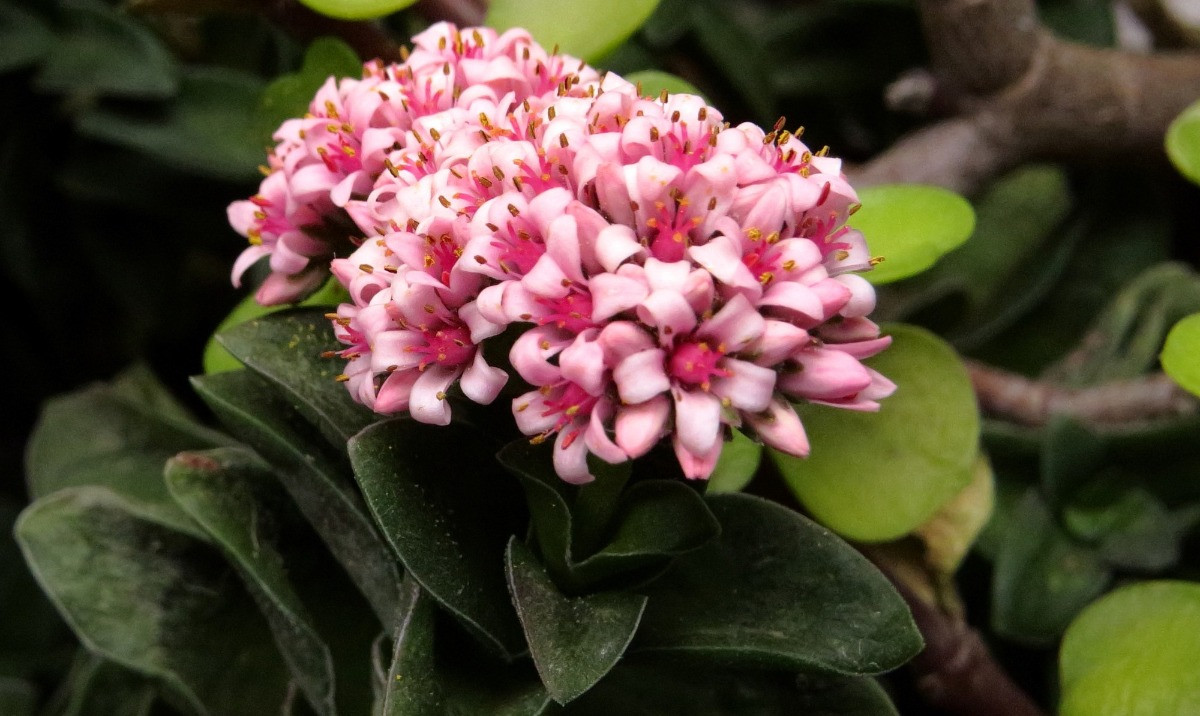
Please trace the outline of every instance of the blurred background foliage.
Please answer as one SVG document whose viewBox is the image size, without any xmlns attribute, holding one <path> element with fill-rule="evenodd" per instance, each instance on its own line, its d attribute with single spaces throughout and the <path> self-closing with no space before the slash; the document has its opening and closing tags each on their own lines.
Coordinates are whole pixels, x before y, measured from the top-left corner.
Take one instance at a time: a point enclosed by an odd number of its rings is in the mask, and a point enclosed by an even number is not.
<svg viewBox="0 0 1200 716">
<path fill-rule="evenodd" d="M 355 64 L 346 46 L 329 41 L 304 56 L 307 45 L 246 3 L 217 0 L 0 0 L 0 292 L 13 311 L 0 329 L 5 368 L 4 404 L 14 429 L 3 433 L 0 501 L 0 714 L 47 702 L 56 713 L 85 713 L 64 694 L 145 691 L 144 680 L 81 651 L 26 571 L 9 529 L 28 493 L 21 478 L 24 449 L 42 401 L 142 363 L 194 409 L 186 378 L 201 371 L 201 349 L 217 324 L 243 296 L 229 287 L 229 269 L 243 245 L 225 221 L 224 206 L 254 192 L 268 135 L 280 118 L 298 112 L 328 69 Z M 971 198 L 977 216 L 974 235 L 927 273 L 880 288 L 879 319 L 913 322 L 937 333 L 967 357 L 1073 388 L 1153 372 L 1165 334 L 1176 321 L 1200 310 L 1199 190 L 1168 168 L 1086 168 L 1039 164 L 1019 167 Z M 961 599 L 1003 663 L 1046 705 L 1055 701 L 1055 646 L 1073 617 L 1112 586 L 1151 576 L 1200 580 L 1200 444 L 1195 414 L 1110 429 L 1061 417 L 1037 426 L 987 418 L 982 438 L 996 478 L 996 512 L 958 574 Z M 927 63 L 917 15 L 909 0 L 663 0 L 637 34 L 595 64 L 619 72 L 666 70 L 692 83 L 731 120 L 771 124 L 781 115 L 806 126 L 806 140 L 852 162 L 866 161 L 923 120 L 886 109 L 885 90 L 901 73 Z M 1117 41 L 1112 5 L 1102 0 L 1043 0 L 1042 19 L 1062 36 L 1105 47 Z M 383 20 L 389 32 L 402 39 L 429 22 L 429 5 L 420 4 Z"/>
</svg>

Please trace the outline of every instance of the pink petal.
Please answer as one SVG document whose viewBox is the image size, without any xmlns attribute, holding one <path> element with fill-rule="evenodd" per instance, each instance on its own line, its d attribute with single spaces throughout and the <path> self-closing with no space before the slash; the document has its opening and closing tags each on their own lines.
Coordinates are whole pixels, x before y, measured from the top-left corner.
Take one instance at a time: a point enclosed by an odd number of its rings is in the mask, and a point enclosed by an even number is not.
<svg viewBox="0 0 1200 716">
<path fill-rule="evenodd" d="M 864 389 L 871 384 L 871 377 L 867 369 L 858 360 L 844 352 L 823 348 L 814 348 L 802 351 L 794 356 L 800 369 L 782 374 L 778 381 L 780 389 L 788 395 L 816 400 L 834 400 L 850 396 Z"/>
<path fill-rule="evenodd" d="M 624 462 L 630 458 L 608 435 L 606 425 L 612 414 L 612 403 L 606 400 L 600 402 L 593 408 L 585 434 L 585 439 L 588 450 L 604 461 L 613 464 Z"/>
<path fill-rule="evenodd" d="M 620 264 L 631 258 L 645 254 L 645 247 L 638 241 L 632 228 L 622 224 L 607 225 L 597 234 L 595 252 L 598 260 L 603 268 L 609 272 L 614 272 Z"/>
<path fill-rule="evenodd" d="M 558 414 L 545 409 L 545 401 L 546 397 L 540 390 L 533 390 L 519 396 L 513 400 L 512 407 L 513 416 L 519 430 L 526 435 L 537 435 L 553 428 L 558 420 Z"/>
<path fill-rule="evenodd" d="M 665 430 L 670 413 L 671 403 L 665 395 L 659 394 L 640 404 L 623 406 L 616 412 L 615 425 L 616 443 L 633 459 L 645 454 L 659 441 Z"/>
<path fill-rule="evenodd" d="M 790 357 L 796 351 L 810 342 L 809 332 L 790 323 L 771 319 L 767 319 L 764 323 L 763 333 L 756 348 L 755 362 L 763 366 L 773 366 Z"/>
<path fill-rule="evenodd" d="M 707 455 L 712 449 L 713 445 L 719 443 L 721 438 L 720 424 L 721 408 L 720 400 L 714 395 L 701 391 L 677 390 L 673 392 L 675 404 L 675 432 L 681 444 L 690 452 L 697 455 Z"/>
<path fill-rule="evenodd" d="M 590 474 L 587 465 L 587 459 L 588 451 L 586 442 L 579 433 L 579 429 L 573 426 L 560 432 L 556 439 L 553 454 L 553 463 L 557 474 L 565 481 L 572 484 L 584 484 L 590 482 L 595 478 Z"/>
<path fill-rule="evenodd" d="M 796 313 L 814 323 L 824 320 L 824 310 L 820 296 L 809 287 L 800 283 L 786 280 L 773 282 L 760 301 L 760 305 L 778 307 Z"/>
<path fill-rule="evenodd" d="M 832 279 L 846 287 L 850 292 L 850 298 L 840 311 L 844 317 L 865 317 L 875 309 L 876 297 L 874 286 L 859 274 L 843 274 Z"/>
<path fill-rule="evenodd" d="M 638 305 L 649 293 L 646 283 L 637 279 L 610 273 L 604 273 L 589 279 L 589 287 L 593 302 L 592 321 L 599 323 Z"/>
<path fill-rule="evenodd" d="M 653 338 L 639 325 L 631 321 L 617 321 L 609 323 L 601 330 L 598 341 L 604 350 L 604 357 L 606 365 L 611 367 L 616 365 L 630 355 L 656 347 Z"/>
<path fill-rule="evenodd" d="M 233 266 L 231 277 L 231 282 L 235 288 L 240 288 L 242 275 L 252 266 L 262 258 L 270 253 L 270 250 L 261 245 L 245 248 L 235 262 Z"/>
<path fill-rule="evenodd" d="M 673 336 L 687 334 L 697 325 L 696 314 L 684 296 L 676 290 L 657 290 L 652 293 L 637 306 L 637 316 L 645 323 L 652 325 L 658 330 L 660 342 L 666 345 L 674 341 Z"/>
<path fill-rule="evenodd" d="M 774 393 L 775 384 L 778 375 L 775 370 L 737 359 L 726 358 L 720 363 L 721 368 L 732 373 L 729 377 L 714 378 L 712 389 L 713 393 L 728 401 L 737 410 L 749 412 L 758 412 L 766 409 Z"/>
<path fill-rule="evenodd" d="M 539 386 L 552 384 L 561 380 L 561 370 L 548 360 L 564 348 L 569 341 L 565 341 L 555 335 L 550 327 L 537 327 L 526 331 L 514 343 L 510 351 L 509 358 L 511 364 L 521 377 L 532 385 Z"/>
<path fill-rule="evenodd" d="M 685 477 L 692 479 L 708 479 L 715 467 L 723 447 L 723 441 L 717 441 L 707 453 L 697 454 L 687 449 L 678 435 L 676 435 L 672 445 Z"/>
<path fill-rule="evenodd" d="M 665 355 L 661 349 L 651 349 L 632 354 L 620 362 L 613 370 L 613 379 L 617 386 L 619 395 L 622 401 L 628 404 L 635 404 L 643 402 L 670 389 L 670 382 L 665 372 L 663 363 Z"/>
<path fill-rule="evenodd" d="M 871 340 L 846 343 L 826 343 L 826 347 L 833 350 L 838 350 L 848 354 L 857 359 L 862 360 L 873 356 L 884 350 L 891 344 L 892 340 L 891 336 L 885 336 Z"/>
<path fill-rule="evenodd" d="M 606 374 L 607 368 L 604 361 L 604 350 L 596 338 L 599 333 L 597 329 L 590 329 L 578 335 L 574 341 L 561 352 L 559 362 L 562 377 L 575 383 L 592 395 L 600 395 L 607 385 Z"/>
<path fill-rule="evenodd" d="M 725 353 L 738 353 L 751 343 L 761 338 L 766 322 L 746 297 L 740 294 L 730 299 L 716 314 L 702 324 L 696 334 L 711 339 L 722 346 Z"/>
<path fill-rule="evenodd" d="M 410 397 L 409 412 L 415 420 L 424 423 L 438 425 L 449 424 L 451 412 L 449 403 L 446 399 L 446 393 L 453 382 L 462 372 L 461 366 L 452 368 L 432 365 L 421 373 L 413 385 Z"/>
<path fill-rule="evenodd" d="M 378 413 L 391 414 L 408 410 L 412 387 L 421 374 L 414 370 L 407 370 L 390 373 L 383 382 L 374 401 L 373 410 Z"/>
<path fill-rule="evenodd" d="M 790 403 L 774 399 L 766 412 L 758 414 L 748 414 L 744 416 L 747 423 L 754 429 L 758 436 L 764 443 L 785 453 L 799 457 L 808 456 L 810 449 L 809 441 L 800 419 Z"/>
<path fill-rule="evenodd" d="M 742 261 L 742 253 L 740 247 L 734 240 L 726 236 L 719 236 L 702 245 L 692 246 L 688 251 L 690 258 L 709 272 L 715 279 L 728 286 L 747 291 L 756 298 L 761 292 L 761 285 Z"/>
<path fill-rule="evenodd" d="M 484 359 L 482 350 L 476 350 L 472 364 L 465 370 L 460 381 L 460 387 L 468 399 L 480 404 L 489 404 L 496 398 L 508 379 L 508 374 L 500 368 L 489 366 Z"/>
</svg>

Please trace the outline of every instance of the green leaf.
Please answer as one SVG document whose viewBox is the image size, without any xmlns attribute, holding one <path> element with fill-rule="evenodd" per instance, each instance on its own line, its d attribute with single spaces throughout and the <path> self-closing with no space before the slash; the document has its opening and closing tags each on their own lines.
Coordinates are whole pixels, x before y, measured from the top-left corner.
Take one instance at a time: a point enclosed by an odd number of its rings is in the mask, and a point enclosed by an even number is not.
<svg viewBox="0 0 1200 716">
<path fill-rule="evenodd" d="M 1164 371 L 1177 383 L 1192 393 L 1200 396 L 1200 313 L 1195 313 L 1184 318 L 1175 324 L 1168 334 L 1160 356 L 1160 360 Z"/>
<path fill-rule="evenodd" d="M 897 384 L 897 392 L 882 401 L 879 413 L 861 413 L 814 405 L 800 405 L 801 416 L 812 445 L 812 455 L 802 460 L 771 450 L 771 455 L 791 489 L 819 521 L 851 539 L 868 542 L 894 540 L 927 521 L 940 507 L 968 484 L 978 447 L 979 417 L 972 388 L 963 365 L 952 348 L 931 333 L 913 326 L 891 325 L 885 331 L 894 337 L 893 345 L 867 363 Z"/>
<path fill-rule="evenodd" d="M 236 580 L 231 580 L 222 560 L 192 538 L 145 517 L 117 494 L 101 486 L 63 489 L 28 506 L 17 522 L 16 535 L 33 572 L 86 646 L 95 653 L 164 682 L 185 703 L 199 714 L 255 715 L 278 712 L 285 698 L 287 679 L 280 665 L 265 624 Z"/>
<path fill-rule="evenodd" d="M 1165 136 L 1165 143 L 1167 154 L 1180 173 L 1195 183 L 1200 184 L 1200 102 L 1196 102 L 1183 111 L 1170 125 Z"/>
<path fill-rule="evenodd" d="M 187 513 L 203 527 L 237 568 L 266 618 L 288 669 L 309 703 L 318 714 L 335 714 L 333 659 L 290 582 L 282 556 L 273 542 L 268 521 L 259 517 L 270 514 L 271 490 L 277 486 L 267 467 L 256 454 L 242 448 L 219 448 L 209 452 L 183 452 L 167 463 L 165 477 L 171 494 Z"/>
<path fill-rule="evenodd" d="M 629 592 L 601 592 L 578 597 L 568 597 L 561 594 L 530 550 L 514 537 L 510 540 L 506 556 L 508 585 L 536 667 L 547 690 L 558 703 L 564 704 L 575 699 L 596 684 L 619 660 L 635 633 L 646 605 L 646 597 Z"/>
<path fill-rule="evenodd" d="M 246 181 L 254 176 L 263 156 L 263 147 L 253 131 L 253 114 L 261 88 L 261 80 L 247 73 L 215 67 L 191 67 L 183 73 L 178 96 L 165 108 L 162 116 L 152 116 L 142 112 L 103 107 L 96 108 L 81 115 L 78 128 L 82 134 L 141 152 L 171 165 L 212 177 L 234 181 Z"/>
<path fill-rule="evenodd" d="M 49 673 L 59 672 L 68 665 L 76 643 L 67 628 L 30 573 L 12 534 L 13 526 L 19 510 L 15 503 L 0 497 L 0 616 L 0 674 L 0 678 L 10 677 L 23 683 Z M 7 713 L 0 707 L 0 714 Z"/>
<path fill-rule="evenodd" d="M 124 13 L 98 0 L 71 0 L 62 4 L 69 31 L 52 47 L 34 80 L 35 85 L 43 91 L 143 99 L 163 99 L 173 96 L 179 89 L 178 72 L 172 57 L 153 32 Z"/>
<path fill-rule="evenodd" d="M 429 425 L 403 418 L 371 425 L 349 441 L 349 452 L 354 472 L 373 515 L 404 567 L 443 607 L 456 616 L 471 633 L 509 660 L 524 651 L 524 638 L 508 597 L 504 571 L 504 553 L 509 537 L 523 531 L 526 513 L 515 484 L 499 467 L 486 434 L 463 424 Z"/>
<path fill-rule="evenodd" d="M 1176 581 L 1143 582 L 1118 589 L 1088 607 L 1068 628 L 1059 655 L 1061 698 L 1058 713 L 1062 716 L 1123 716 L 1131 714 L 1153 714 L 1157 716 L 1183 716 L 1197 713 L 1200 708 L 1200 681 L 1196 677 L 1196 664 L 1200 662 L 1200 583 Z"/>
<path fill-rule="evenodd" d="M 353 49 L 340 39 L 333 37 L 320 37 L 313 41 L 306 50 L 302 66 L 298 71 L 279 77 L 265 88 L 260 98 L 256 114 L 257 133 L 263 142 L 269 142 L 276 129 L 287 119 L 304 116 L 318 90 L 328 78 L 359 77 L 363 70 L 363 64 Z"/>
<path fill-rule="evenodd" d="M 1071 500 L 1077 490 L 1086 485 L 1105 464 L 1107 459 L 1107 446 L 1102 438 L 1084 425 L 1067 416 L 1055 416 L 1043 431 L 1040 456 L 1041 480 L 1049 504 L 1056 509 Z"/>
<path fill-rule="evenodd" d="M 898 711 L 885 690 L 876 680 L 865 677 L 846 677 L 801 675 L 797 681 L 802 694 L 797 705 L 798 712 L 825 716 L 900 716 Z"/>
<path fill-rule="evenodd" d="M 417 0 L 299 0 L 306 6 L 317 12 L 327 16 L 344 20 L 367 20 L 385 16 L 405 8 L 413 4 Z"/>
<path fill-rule="evenodd" d="M 644 592 L 650 600 L 632 648 L 689 655 L 735 665 L 859 675 L 880 673 L 895 668 L 919 652 L 923 644 L 905 604 L 884 576 L 861 555 L 824 528 L 775 503 L 742 494 L 713 495 L 707 501 L 723 527 L 719 540 L 676 561 L 669 573 L 651 583 Z"/>
<path fill-rule="evenodd" d="M 121 494 L 150 518 L 202 538 L 204 532 L 173 502 L 161 477 L 165 460 L 182 450 L 211 447 L 232 442 L 226 436 L 195 423 L 147 371 L 135 367 L 111 384 L 97 384 L 46 402 L 26 449 L 27 484 L 32 497 L 38 498 L 67 487 L 101 484 Z"/>
<path fill-rule="evenodd" d="M 703 96 L 699 89 L 686 80 L 673 74 L 657 70 L 643 70 L 625 75 L 626 80 L 641 87 L 641 97 L 658 97 L 664 90 L 670 94 L 682 93 Z"/>
<path fill-rule="evenodd" d="M 603 3 L 584 0 L 490 0 L 485 25 L 501 30 L 519 27 L 528 30 L 535 40 L 547 48 L 557 45 L 562 52 L 590 61 L 595 61 L 610 52 L 631 35 L 650 17 L 659 0 L 612 0 Z"/>
<path fill-rule="evenodd" d="M 1073 535 L 1094 545 L 1105 562 L 1116 568 L 1146 571 L 1161 571 L 1177 564 L 1181 556 L 1181 542 L 1200 519 L 1200 506 L 1195 505 L 1172 512 L 1157 498 L 1147 490 L 1129 486 L 1131 476 L 1122 471 L 1083 489 L 1075 501 L 1065 507 L 1062 517 L 1063 526 Z"/>
<path fill-rule="evenodd" d="M 0 676 L 0 712 L 9 716 L 32 716 L 36 713 L 37 697 L 37 691 L 31 682 L 13 677 Z"/>
<path fill-rule="evenodd" d="M 526 660 L 505 666 L 473 652 L 468 644 L 455 642 L 454 635 L 437 624 L 437 602 L 410 576 L 406 576 L 403 588 L 401 617 L 396 635 L 393 658 L 387 675 L 381 711 L 383 716 L 442 716 L 447 713 L 462 716 L 536 716 L 544 712 L 551 699 Z"/>
<path fill-rule="evenodd" d="M 1106 588 L 1111 578 L 1111 572 L 1094 549 L 1077 543 L 1061 532 L 1035 491 L 1030 489 L 1013 514 L 996 560 L 992 594 L 992 626 L 1001 635 L 1030 644 L 1044 645 L 1053 643 L 1079 611 Z"/>
<path fill-rule="evenodd" d="M 239 369 L 244 365 L 218 341 L 217 335 L 248 321 L 287 309 L 288 305 L 276 306 L 264 306 L 258 303 L 254 295 L 250 294 L 243 298 L 220 323 L 206 344 L 203 359 L 203 367 L 206 374 Z M 322 287 L 299 303 L 300 306 L 331 307 L 348 300 L 348 294 L 335 278 L 330 278 Z"/>
<path fill-rule="evenodd" d="M 329 322 L 320 311 L 309 310 L 275 314 L 246 322 L 220 333 L 218 339 L 234 356 L 280 391 L 306 419 L 315 424 L 328 441 L 340 451 L 346 441 L 364 427 L 380 417 L 354 401 L 343 385 L 334 379 L 342 367 L 341 359 L 334 360 L 322 357 L 322 353 L 337 345 Z"/>
<path fill-rule="evenodd" d="M 80 648 L 74 663 L 58 688 L 53 702 L 46 710 L 60 716 L 150 716 L 158 699 L 160 688 L 152 680 L 143 675 Z"/>
<path fill-rule="evenodd" d="M 747 437 L 738 430 L 733 430 L 732 439 L 724 445 L 716 466 L 708 481 L 708 493 L 713 494 L 721 492 L 736 492 L 744 489 L 756 473 L 761 462 L 763 451 L 763 446 Z"/>
<path fill-rule="evenodd" d="M 931 267 L 940 257 L 964 243 L 972 234 L 975 224 L 975 216 L 971 205 L 959 195 L 938 187 L 910 184 L 867 187 L 858 191 L 862 207 L 850 220 L 851 225 L 863 233 L 873 256 L 881 256 L 885 260 L 863 275 L 874 284 L 880 285 L 917 274 Z"/>
<path fill-rule="evenodd" d="M 53 44 L 54 40 L 53 34 L 40 17 L 11 3 L 0 5 L 0 73 L 6 73 L 39 62 L 47 53 Z"/>
<path fill-rule="evenodd" d="M 278 395 L 268 384 L 248 371 L 235 371 L 193 378 L 192 382 L 199 395 L 228 427 L 276 468 L 276 474 L 301 511 L 366 598 L 382 623 L 388 625 L 395 616 L 400 582 L 400 569 L 377 531 L 349 477 L 350 470 L 341 457 L 330 452 L 312 426 L 300 419 L 291 403 Z"/>
</svg>

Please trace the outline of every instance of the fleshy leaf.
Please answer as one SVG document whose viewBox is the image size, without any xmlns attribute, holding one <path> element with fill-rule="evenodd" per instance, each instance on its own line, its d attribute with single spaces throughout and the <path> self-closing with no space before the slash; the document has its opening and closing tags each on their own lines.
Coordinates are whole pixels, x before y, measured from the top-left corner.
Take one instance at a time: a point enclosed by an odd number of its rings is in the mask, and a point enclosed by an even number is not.
<svg viewBox="0 0 1200 716">
<path fill-rule="evenodd" d="M 360 496 L 354 490 L 344 458 L 328 450 L 314 428 L 300 419 L 292 405 L 277 394 L 263 379 L 243 370 L 193 378 L 192 382 L 198 393 L 228 428 L 273 465 L 280 480 L 299 508 L 369 602 L 382 623 L 388 625 L 395 615 L 400 581 L 399 567 L 375 527 Z"/>
<path fill-rule="evenodd" d="M 1120 588 L 1087 607 L 1068 628 L 1060 652 L 1061 699 L 1058 713 L 1062 716 L 1123 716 L 1129 714 L 1153 714 L 1157 716 L 1186 716 L 1200 710 L 1200 681 L 1196 677 L 1196 666 L 1200 661 L 1200 583 L 1176 581 L 1151 581 Z"/>
<path fill-rule="evenodd" d="M 271 489 L 278 489 L 265 464 L 253 452 L 238 448 L 220 448 L 212 451 L 182 453 L 168 462 L 165 471 L 165 479 L 172 495 L 185 511 L 203 527 L 238 569 L 267 620 L 281 654 L 293 678 L 315 711 L 322 715 L 335 713 L 333 664 L 330 653 L 290 582 L 282 556 L 274 544 L 266 524 L 258 516 L 270 512 Z"/>
<path fill-rule="evenodd" d="M 1172 122 L 1167 131 L 1165 138 L 1166 152 L 1179 172 L 1195 183 L 1200 184 L 1200 101 L 1186 109 Z"/>
<path fill-rule="evenodd" d="M 979 417 L 972 388 L 963 365 L 952 348 L 929 331 L 912 326 L 892 325 L 885 330 L 895 339 L 892 346 L 866 363 L 898 384 L 897 392 L 882 401 L 879 413 L 862 413 L 814 405 L 800 406 L 800 414 L 813 446 L 811 456 L 801 459 L 770 451 L 789 486 L 819 521 L 849 538 L 868 542 L 894 540 L 926 522 L 940 507 L 968 484 L 978 448 Z"/>
<path fill-rule="evenodd" d="M 523 531 L 526 515 L 517 485 L 499 468 L 486 433 L 459 423 L 437 427 L 402 418 L 371 425 L 349 441 L 349 452 L 356 478 L 383 534 L 410 574 L 446 609 L 455 615 L 469 631 L 508 659 L 524 652 L 524 640 L 505 585 L 504 553 L 509 537 Z"/>
<path fill-rule="evenodd" d="M 22 513 L 15 532 L 32 571 L 83 642 L 93 652 L 164 682 L 197 713 L 253 716 L 278 712 L 285 698 L 288 683 L 264 621 L 217 554 L 171 527 L 142 517 L 119 495 L 103 487 L 66 488 L 37 501 Z M 247 671 L 254 674 L 252 681 L 242 678 Z"/>
<path fill-rule="evenodd" d="M 647 601 L 645 597 L 629 592 L 603 592 L 574 597 L 561 594 L 531 551 L 514 537 L 509 543 L 507 554 L 507 575 L 509 587 L 536 667 L 547 690 L 558 703 L 563 704 L 575 699 L 593 686 L 618 662 L 635 633 Z"/>
<path fill-rule="evenodd" d="M 719 540 L 676 561 L 671 570 L 644 589 L 650 600 L 632 649 L 669 652 L 736 665 L 855 675 L 877 674 L 899 666 L 921 650 L 921 640 L 906 605 L 884 576 L 861 555 L 829 531 L 787 508 L 760 498 L 735 493 L 711 496 L 707 501 L 723 527 Z"/>
<path fill-rule="evenodd" d="M 590 61 L 603 57 L 631 35 L 648 19 L 660 0 L 611 0 L 607 2 L 592 2 L 588 0 L 491 0 L 484 24 L 502 30 L 518 27 L 528 30 L 535 40 L 547 48 L 557 45 L 562 52 Z"/>
<path fill-rule="evenodd" d="M 233 355 L 287 396 L 302 415 L 317 426 L 328 441 L 340 451 L 347 440 L 378 417 L 368 409 L 354 402 L 343 385 L 334 379 L 342 367 L 339 361 L 321 357 L 322 352 L 338 344 L 328 321 L 320 311 L 308 310 L 274 314 L 242 323 L 219 334 L 218 339 Z"/>
<path fill-rule="evenodd" d="M 868 187 L 858 190 L 861 209 L 853 215 L 849 223 L 863 233 L 873 256 L 881 256 L 884 260 L 863 276 L 874 284 L 880 285 L 917 274 L 931 267 L 940 257 L 964 243 L 974 230 L 975 216 L 971 205 L 962 197 L 948 190 L 931 186 L 907 184 Z"/>
<path fill-rule="evenodd" d="M 1192 393 L 1200 396 L 1200 312 L 1188 316 L 1177 322 L 1167 336 L 1160 358 L 1163 369 L 1174 381 Z M 1200 149 L 1198 149 L 1198 163 L 1200 163 Z M 1200 128 L 1200 117 L 1196 125 Z"/>
<path fill-rule="evenodd" d="M 150 678 L 80 648 L 74 662 L 58 688 L 63 708 L 55 713 L 61 716 L 150 716 L 159 696 L 160 687 Z M 0 713 L 9 713 L 0 708 Z"/>
<path fill-rule="evenodd" d="M 412 4 L 417 0 L 299 0 L 305 5 L 315 11 L 330 17 L 346 20 L 366 20 L 385 16 L 405 8 Z"/>
<path fill-rule="evenodd" d="M 645 70 L 625 75 L 625 79 L 630 82 L 641 86 L 641 95 L 645 97 L 658 97 L 663 90 L 671 94 L 681 93 L 702 96 L 701 92 L 696 87 L 686 80 L 673 74 L 656 70 Z"/>
<path fill-rule="evenodd" d="M 722 492 L 736 492 L 745 488 L 757 471 L 763 455 L 763 446 L 747 437 L 738 430 L 733 430 L 733 437 L 724 446 L 715 468 L 708 481 L 708 490 L 710 494 Z"/>
</svg>

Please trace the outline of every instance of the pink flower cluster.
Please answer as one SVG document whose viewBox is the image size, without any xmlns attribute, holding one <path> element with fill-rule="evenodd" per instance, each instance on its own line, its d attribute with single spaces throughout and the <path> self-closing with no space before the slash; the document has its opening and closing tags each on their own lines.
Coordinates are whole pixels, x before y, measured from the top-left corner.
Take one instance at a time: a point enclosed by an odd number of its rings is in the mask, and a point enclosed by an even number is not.
<svg viewBox="0 0 1200 716">
<path fill-rule="evenodd" d="M 812 152 L 788 131 L 729 125 L 699 97 L 681 94 L 644 99 L 638 88 L 611 73 L 602 76 L 576 59 L 548 54 L 521 31 L 462 30 L 441 23 L 415 38 L 416 49 L 403 65 L 369 66 L 366 79 L 326 84 L 307 118 L 284 124 L 261 195 L 230 207 L 234 227 L 261 243 L 246 251 L 234 274 L 268 253 L 274 272 L 259 294 L 269 300 L 289 300 L 330 255 L 320 231 L 348 217 L 363 238 L 352 255 L 332 259 L 330 269 L 352 296 L 333 319 L 347 364 L 344 377 L 355 399 L 381 413 L 407 412 L 418 421 L 445 425 L 452 411 L 446 397 L 456 383 L 468 399 L 485 404 L 496 398 L 512 372 L 532 388 L 512 402 L 516 425 L 535 440 L 555 439 L 555 470 L 567 482 L 589 481 L 588 454 L 613 464 L 638 457 L 668 437 L 686 476 L 704 479 L 713 470 L 730 426 L 743 429 L 783 452 L 804 456 L 810 447 L 792 402 L 801 401 L 872 411 L 896 386 L 860 362 L 889 344 L 867 317 L 875 305 L 874 287 L 856 273 L 872 266 L 862 235 L 843 224 L 858 202 L 836 159 Z M 487 364 L 481 346 L 506 331 L 517 334 L 505 368 Z"/>
</svg>

